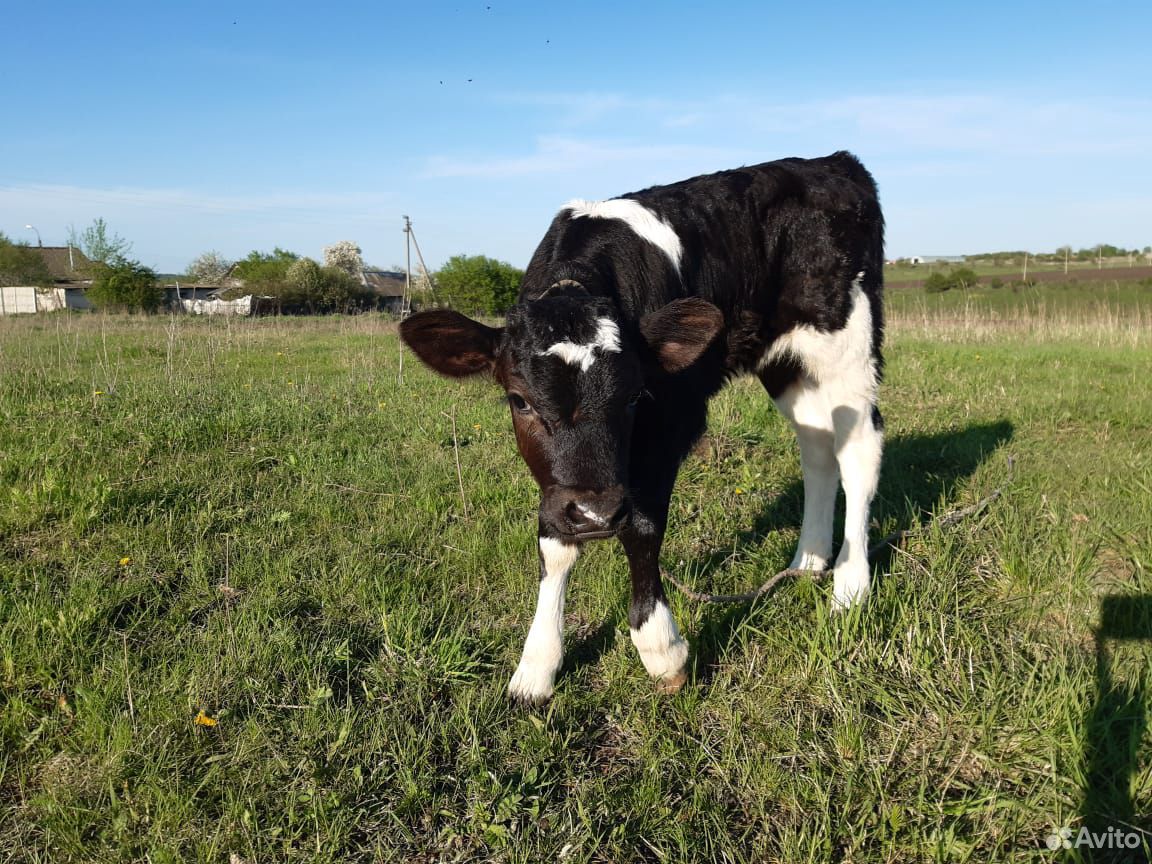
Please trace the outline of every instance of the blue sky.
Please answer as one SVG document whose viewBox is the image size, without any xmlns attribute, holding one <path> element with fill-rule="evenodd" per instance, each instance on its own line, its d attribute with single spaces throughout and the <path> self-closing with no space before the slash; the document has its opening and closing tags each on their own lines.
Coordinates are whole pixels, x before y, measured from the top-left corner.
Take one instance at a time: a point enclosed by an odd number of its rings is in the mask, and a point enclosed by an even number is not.
<svg viewBox="0 0 1152 864">
<path fill-rule="evenodd" d="M 278 245 L 314 257 L 335 240 L 354 239 L 372 264 L 389 266 L 403 261 L 402 214 L 410 214 L 430 267 L 457 253 L 487 253 L 523 267 L 558 206 L 572 198 L 601 198 L 738 165 L 850 148 L 876 175 L 887 217 L 889 256 L 1111 243 L 1143 247 L 1152 241 L 1152 4 L 982 3 L 946 4 L 509 2 L 312 4 L 12 3 L 5 12 L 0 77 L 6 107 L 0 143 L 0 232 L 35 242 L 25 224 L 36 224 L 47 246 L 63 243 L 69 223 L 81 228 L 102 216 L 144 263 L 172 273 L 209 248 L 233 257 Z"/>
</svg>

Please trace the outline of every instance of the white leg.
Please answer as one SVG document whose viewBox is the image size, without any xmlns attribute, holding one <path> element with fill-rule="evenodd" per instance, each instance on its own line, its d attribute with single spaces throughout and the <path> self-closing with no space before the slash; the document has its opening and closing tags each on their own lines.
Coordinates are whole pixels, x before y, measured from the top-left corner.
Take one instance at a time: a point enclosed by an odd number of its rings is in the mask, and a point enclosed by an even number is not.
<svg viewBox="0 0 1152 864">
<path fill-rule="evenodd" d="M 541 576 L 536 612 L 526 640 L 520 663 L 509 684 L 509 693 L 515 699 L 535 703 L 544 702 L 552 696 L 555 677 L 561 667 L 563 658 L 563 634 L 565 591 L 569 572 L 579 555 L 579 546 L 564 544 L 557 540 L 542 537 L 539 541 L 541 564 Z"/>
<path fill-rule="evenodd" d="M 667 689 L 676 690 L 683 685 L 685 678 L 685 666 L 688 654 L 688 645 L 679 632 L 675 621 L 666 602 L 660 599 L 655 604 L 649 616 L 638 629 L 630 629 L 631 638 L 649 675 L 660 680 Z"/>
<path fill-rule="evenodd" d="M 869 594 L 871 570 L 868 559 L 868 523 L 870 506 L 878 484 L 883 442 L 883 433 L 873 425 L 872 405 L 855 408 L 841 407 L 834 410 L 833 415 L 836 428 L 836 450 L 846 501 L 844 542 L 836 561 L 833 589 L 833 609 L 841 610 L 864 601 Z"/>
<path fill-rule="evenodd" d="M 830 436 L 846 499 L 845 541 L 835 565 L 832 606 L 839 610 L 863 601 L 869 592 L 870 572 L 867 556 L 868 511 L 878 482 L 883 437 L 872 421 L 879 381 L 873 349 L 874 332 L 870 305 L 861 288 L 862 272 L 852 287 L 852 309 L 842 330 L 825 332 L 800 325 L 777 339 L 762 362 L 766 365 L 778 357 L 790 356 L 804 368 L 800 380 L 782 394 L 776 402 L 797 428 L 800 438 L 805 480 L 805 512 L 800 545 L 793 566 L 826 561 L 830 551 L 835 488 L 828 479 L 834 475 L 828 464 L 828 444 Z"/>
<path fill-rule="evenodd" d="M 790 567 L 795 569 L 824 570 L 829 566 L 832 557 L 835 502 L 839 478 L 839 470 L 835 454 L 835 440 L 831 413 L 823 394 L 811 380 L 802 379 L 776 400 L 777 405 L 794 426 L 799 443 L 804 487 L 803 518 L 798 546 Z"/>
</svg>

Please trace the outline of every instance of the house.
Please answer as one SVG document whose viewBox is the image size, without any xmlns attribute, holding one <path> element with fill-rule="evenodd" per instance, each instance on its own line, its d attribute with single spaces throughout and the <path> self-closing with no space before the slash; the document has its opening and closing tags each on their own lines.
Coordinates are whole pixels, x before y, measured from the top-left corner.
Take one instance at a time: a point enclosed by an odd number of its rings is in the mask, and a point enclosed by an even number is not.
<svg viewBox="0 0 1152 864">
<path fill-rule="evenodd" d="M 82 252 L 74 246 L 53 247 L 37 246 L 28 248 L 42 258 L 53 281 L 52 287 L 20 286 L 7 286 L 0 289 L 0 315 L 29 313 L 70 309 L 85 310 L 93 308 L 84 292 L 91 285 L 95 264 Z"/>
<path fill-rule="evenodd" d="M 361 276 L 361 281 L 363 286 L 374 295 L 376 308 L 395 314 L 401 314 L 406 288 L 406 274 L 399 271 L 371 270 L 363 270 Z"/>
</svg>

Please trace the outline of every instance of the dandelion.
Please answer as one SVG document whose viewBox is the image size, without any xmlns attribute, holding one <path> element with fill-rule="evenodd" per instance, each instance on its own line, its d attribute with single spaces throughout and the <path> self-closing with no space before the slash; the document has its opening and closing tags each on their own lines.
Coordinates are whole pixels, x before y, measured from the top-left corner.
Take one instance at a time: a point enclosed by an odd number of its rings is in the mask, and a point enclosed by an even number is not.
<svg viewBox="0 0 1152 864">
<path fill-rule="evenodd" d="M 132 559 L 128 556 L 124 556 L 119 559 L 119 566 L 126 567 L 132 563 Z"/>
<path fill-rule="evenodd" d="M 101 396 L 105 395 L 105 391 L 100 390 L 96 390 L 92 392 L 94 396 Z"/>
<path fill-rule="evenodd" d="M 738 487 L 734 489 L 736 495 L 743 495 L 745 491 L 741 488 Z"/>
<path fill-rule="evenodd" d="M 194 719 L 194 724 L 199 726 L 214 727 L 218 724 L 217 720 L 207 715 L 204 709 L 201 709 Z"/>
</svg>

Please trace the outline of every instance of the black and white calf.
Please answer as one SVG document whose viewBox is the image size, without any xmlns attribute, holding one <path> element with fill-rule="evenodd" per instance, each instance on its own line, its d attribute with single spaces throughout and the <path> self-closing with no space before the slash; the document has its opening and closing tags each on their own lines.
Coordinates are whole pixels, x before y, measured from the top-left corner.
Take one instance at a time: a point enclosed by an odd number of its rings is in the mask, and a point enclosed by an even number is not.
<svg viewBox="0 0 1152 864">
<path fill-rule="evenodd" d="M 539 520 L 540 577 L 538 607 L 509 690 L 514 697 L 537 702 L 549 698 L 562 661 L 564 593 L 568 576 L 584 541 L 618 536 L 629 560 L 632 586 L 630 633 L 648 672 L 669 692 L 683 685 L 688 648 L 668 609 L 659 572 L 659 556 L 677 469 L 705 428 L 708 401 L 734 374 L 755 373 L 798 434 L 805 493 L 802 528 L 792 567 L 821 570 L 832 564 L 834 511 L 838 482 L 845 489 L 845 539 L 834 565 L 832 604 L 841 610 L 868 595 L 867 524 L 881 462 L 882 422 L 875 403 L 881 370 L 883 221 L 873 179 L 853 155 L 842 152 L 818 160 L 786 159 L 705 176 L 600 202 L 574 201 L 561 208 L 528 266 L 519 297 L 502 328 L 491 328 L 447 309 L 418 313 L 401 324 L 402 339 L 432 368 L 451 377 L 490 372 L 507 393 L 518 447 L 541 489 Z"/>
</svg>

